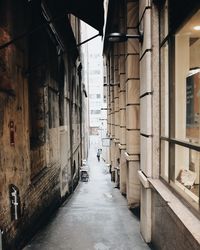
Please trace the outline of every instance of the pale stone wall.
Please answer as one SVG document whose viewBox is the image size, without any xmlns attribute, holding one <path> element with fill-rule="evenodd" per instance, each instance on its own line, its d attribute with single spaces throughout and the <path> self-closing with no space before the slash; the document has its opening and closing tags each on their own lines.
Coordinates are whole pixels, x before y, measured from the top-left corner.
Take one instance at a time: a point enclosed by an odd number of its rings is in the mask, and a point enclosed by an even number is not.
<svg viewBox="0 0 200 250">
<path fill-rule="evenodd" d="M 140 27 L 141 30 L 144 34 L 142 45 L 140 51 L 140 101 L 141 107 L 140 112 L 141 136 L 140 134 L 141 156 L 141 164 L 140 168 L 142 177 L 146 180 L 146 177 L 152 177 L 152 145 L 153 141 L 152 122 L 152 104 L 153 100 L 152 85 L 152 39 L 151 41 L 152 31 L 152 11 L 150 1 L 142 0 L 139 7 L 139 19 L 141 20 Z M 152 221 L 151 216 L 152 216 L 151 211 L 151 191 L 148 186 L 142 185 L 141 192 L 141 224 L 140 222 L 141 233 L 147 243 L 151 241 L 151 225 Z M 159 110 L 155 111 L 155 115 L 159 115 Z"/>
<path fill-rule="evenodd" d="M 119 141 L 119 76 L 118 59 L 119 55 L 118 48 L 118 44 L 115 44 L 114 49 L 114 116 L 115 116 L 114 120 L 115 138 L 115 143 L 118 143 Z"/>
<path fill-rule="evenodd" d="M 139 206 L 140 200 L 140 186 L 139 179 L 137 173 L 140 164 L 139 157 L 133 161 L 134 156 L 138 156 L 140 154 L 140 143 L 139 136 L 140 132 L 139 111 L 140 108 L 139 97 L 139 41 L 136 39 L 129 39 L 126 43 L 126 49 L 125 66 L 126 72 L 125 76 L 126 92 L 126 154 L 127 166 L 126 187 L 127 199 L 129 207 L 134 207 Z M 127 25 L 126 34 L 138 34 L 137 27 L 139 19 L 138 18 L 138 1 L 127 1 L 126 12 L 127 12 L 126 27 Z"/>
<path fill-rule="evenodd" d="M 119 147 L 121 152 L 120 155 L 120 190 L 122 194 L 126 194 L 127 170 L 125 154 L 126 144 L 126 85 L 125 81 L 126 77 L 125 76 L 125 45 L 126 44 L 123 43 L 119 44 L 119 61 L 118 59 L 119 65 L 119 79 L 120 83 L 119 94 L 119 117 L 120 115 L 119 122 L 119 127 L 120 125 L 119 132 Z"/>
<path fill-rule="evenodd" d="M 122 22 L 121 15 L 119 22 L 120 31 L 128 34 L 138 34 L 137 25 L 139 21 L 139 29 L 144 35 L 142 43 L 140 43 L 135 39 L 130 39 L 125 43 L 121 43 L 118 48 L 118 70 L 120 87 L 118 91 L 119 97 L 119 125 L 120 129 L 118 146 L 120 150 L 120 191 L 126 195 L 129 206 L 134 207 L 140 205 L 140 228 L 142 236 L 146 242 L 151 242 L 156 249 L 199 249 L 199 221 L 193 210 L 189 209 L 175 193 L 171 191 L 167 184 L 162 182 L 159 178 L 160 158 L 160 102 L 159 95 L 160 91 L 159 72 L 159 11 L 158 7 L 159 1 L 142 0 L 138 1 L 122 1 L 126 10 L 127 21 L 125 25 L 126 31 L 124 32 Z M 119 155 L 115 144 L 112 151 L 115 152 L 115 159 Z M 114 26 L 117 23 L 115 15 L 113 20 Z"/>
</svg>

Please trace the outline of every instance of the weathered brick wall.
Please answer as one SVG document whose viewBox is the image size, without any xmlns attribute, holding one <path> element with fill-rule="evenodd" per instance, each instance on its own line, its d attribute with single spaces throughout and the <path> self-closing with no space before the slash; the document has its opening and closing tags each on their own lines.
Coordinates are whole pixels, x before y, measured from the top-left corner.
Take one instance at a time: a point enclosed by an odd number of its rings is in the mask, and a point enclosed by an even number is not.
<svg viewBox="0 0 200 250">
<path fill-rule="evenodd" d="M 46 144 L 34 148 L 30 150 L 29 116 L 28 91 L 28 84 L 26 79 L 22 77 L 23 57 L 16 48 L 16 53 L 14 57 L 14 64 L 17 57 L 18 61 L 16 72 L 13 76 L 15 80 L 14 96 L 7 94 L 7 92 L 0 93 L 1 105 L 1 122 L 2 132 L 0 138 L 0 168 L 1 172 L 0 179 L 0 229 L 3 230 L 3 245 L 4 249 L 14 250 L 19 249 L 23 243 L 40 224 L 45 218 L 60 202 L 60 171 L 59 148 L 59 140 L 55 139 L 59 137 L 59 130 L 49 131 L 49 139 Z M 9 184 L 14 184 L 19 190 L 21 213 L 21 217 L 17 220 L 11 220 L 11 216 L 9 192 Z M 10 122 L 12 121 L 14 125 L 12 143 L 11 140 Z"/>
<path fill-rule="evenodd" d="M 1 64 L 0 75 L 5 77 L 0 77 L 0 101 L 1 105 L 0 112 L 1 115 L 0 120 L 0 166 L 1 175 L 0 188 L 0 229 L 3 230 L 3 238 L 7 237 L 7 231 L 10 231 L 13 238 L 15 233 L 15 229 L 18 225 L 18 222 L 11 221 L 11 215 L 9 191 L 9 185 L 13 184 L 17 187 L 20 187 L 20 198 L 26 191 L 30 181 L 30 160 L 29 147 L 28 124 L 28 84 L 27 80 L 23 75 L 24 70 L 26 67 L 24 50 L 21 50 L 20 45 L 13 44 L 1 50 L 0 57 Z M 3 44 L 11 39 L 11 28 L 9 31 L 9 25 L 1 28 L 2 37 L 0 34 L 0 44 Z"/>
<path fill-rule="evenodd" d="M 7 211 L 7 213 L 0 221 L 4 221 L 3 229 L 4 227 L 3 241 L 4 239 L 3 245 L 5 250 L 15 250 L 20 249 L 23 245 L 32 235 L 45 221 L 48 217 L 60 203 L 59 177 L 59 165 L 54 165 L 46 169 L 41 177 L 33 183 L 29 185 L 28 189 L 24 193 L 21 197 L 21 205 L 22 213 L 21 217 L 18 221 L 10 223 L 10 211 Z"/>
<path fill-rule="evenodd" d="M 9 49 L 0 52 L 0 76 L 7 75 L 8 82 L 2 77 L 0 77 L 0 169 L 1 173 L 0 178 L 0 228 L 3 232 L 3 250 L 19 250 L 24 243 L 47 218 L 51 213 L 61 202 L 61 196 L 65 197 L 68 193 L 72 184 L 74 189 L 78 182 L 78 167 L 81 161 L 80 138 L 80 127 L 79 123 L 80 111 L 79 95 L 72 96 L 67 90 L 66 97 L 60 95 L 64 104 L 60 104 L 61 100 L 59 96 L 60 87 L 59 89 L 60 79 L 64 80 L 62 90 L 66 89 L 70 84 L 71 75 L 73 74 L 75 83 L 77 78 L 75 63 L 71 61 L 67 66 L 65 58 L 65 67 L 69 67 L 67 77 L 58 77 L 58 73 L 59 61 L 55 45 L 52 41 L 46 29 L 40 29 L 34 33 L 9 47 Z M 27 9 L 28 3 L 24 0 L 16 3 L 17 13 L 13 12 L 15 8 L 10 8 L 11 0 L 2 0 L 0 3 L 0 15 L 3 7 L 6 14 L 9 9 L 9 15 L 4 19 L 5 27 L 0 21 L 0 44 L 4 43 L 16 35 L 16 32 L 22 32 L 24 27 L 22 21 L 24 17 L 27 17 Z M 20 201 L 20 212 L 19 217 L 16 221 L 11 218 L 11 200 L 9 190 L 11 183 L 18 189 Z M 40 19 L 38 8 L 40 1 L 30 2 L 31 7 L 28 11 L 33 11 L 32 15 L 28 16 L 31 20 L 27 19 L 25 22 L 39 25 Z M 74 130 L 76 136 L 72 142 L 72 149 L 70 141 L 70 121 L 72 121 L 72 130 Z M 70 105 L 70 97 L 74 107 L 75 111 L 71 120 L 69 111 Z M 73 162 L 75 162 L 76 168 L 73 182 L 71 172 Z M 74 84 L 70 91 L 77 92 L 78 85 Z M 65 117 L 61 119 L 59 115 L 61 108 Z M 19 13 L 23 18 L 20 19 Z M 17 28 L 15 31 L 15 24 Z"/>
</svg>

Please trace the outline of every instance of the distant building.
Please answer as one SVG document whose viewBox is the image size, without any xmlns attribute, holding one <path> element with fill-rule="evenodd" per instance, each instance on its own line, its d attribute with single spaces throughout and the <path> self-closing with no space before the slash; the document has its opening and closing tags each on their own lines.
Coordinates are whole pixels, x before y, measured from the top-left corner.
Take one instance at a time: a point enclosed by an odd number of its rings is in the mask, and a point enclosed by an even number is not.
<svg viewBox="0 0 200 250">
<path fill-rule="evenodd" d="M 85 78 L 87 82 L 88 87 L 89 107 L 89 128 L 90 134 L 99 134 L 99 128 L 101 124 L 101 110 L 103 103 L 103 67 L 102 44 L 102 37 L 98 37 L 93 40 L 92 40 L 82 47 L 87 47 L 87 49 L 85 49 L 83 57 L 85 58 L 84 60 L 85 64 L 84 65 L 85 69 L 83 69 L 84 71 Z M 82 24 L 82 34 L 85 39 L 89 38 L 98 33 L 97 32 L 91 27 L 83 23 Z"/>
<path fill-rule="evenodd" d="M 107 105 L 106 90 L 103 85 L 106 83 L 106 75 L 104 70 L 102 50 L 103 43 L 102 42 L 102 37 L 98 37 L 93 40 L 89 42 L 82 46 L 82 50 L 83 70 L 83 81 L 86 87 L 87 85 L 88 101 L 88 119 L 89 135 L 97 135 L 97 146 L 102 149 L 101 154 L 102 159 L 109 163 L 109 154 L 108 147 L 109 141 L 107 135 Z M 83 40 L 88 39 L 98 33 L 85 23 L 81 22 L 81 35 Z"/>
</svg>

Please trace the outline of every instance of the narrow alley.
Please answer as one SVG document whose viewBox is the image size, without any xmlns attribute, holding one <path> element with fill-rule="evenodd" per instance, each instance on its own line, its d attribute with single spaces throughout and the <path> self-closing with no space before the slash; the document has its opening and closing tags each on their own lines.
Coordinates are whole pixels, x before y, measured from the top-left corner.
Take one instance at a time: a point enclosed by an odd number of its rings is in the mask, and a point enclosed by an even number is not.
<svg viewBox="0 0 200 250">
<path fill-rule="evenodd" d="M 110 174 L 108 168 L 102 160 L 98 163 L 96 156 L 97 145 L 91 141 L 88 163 L 90 170 L 90 178 L 89 182 L 80 182 L 72 197 L 64 203 L 46 226 L 42 229 L 24 249 L 25 250 L 144 250 L 149 248 L 143 240 L 140 234 L 139 225 L 139 221 L 128 209 L 126 199 L 121 195 L 119 191 L 110 180 Z"/>
<path fill-rule="evenodd" d="M 168 250 L 200 250 L 200 0 L 59 0 L 0 0 L 0 250 L 139 250 L 145 249 Z M 85 172 L 81 168 L 87 160 L 89 169 L 89 182 L 82 182 L 79 177 Z M 135 211 L 140 211 L 139 217 Z"/>
</svg>

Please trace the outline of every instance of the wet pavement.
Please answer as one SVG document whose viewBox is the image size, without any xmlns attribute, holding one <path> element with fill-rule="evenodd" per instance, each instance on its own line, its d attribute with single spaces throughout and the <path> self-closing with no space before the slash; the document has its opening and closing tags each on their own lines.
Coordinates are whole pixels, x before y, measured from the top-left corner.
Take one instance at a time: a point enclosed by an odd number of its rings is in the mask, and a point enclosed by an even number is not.
<svg viewBox="0 0 200 250">
<path fill-rule="evenodd" d="M 119 189 L 116 189 L 110 179 L 109 171 L 102 159 L 100 162 L 97 161 L 95 143 L 91 147 L 88 162 L 90 169 L 90 177 L 89 182 L 80 182 L 72 197 L 64 203 L 45 227 L 41 229 L 28 245 L 22 250 L 141 250 L 150 249 L 147 244 L 144 243 L 139 231 L 139 220 L 131 212 L 127 207 L 126 199 L 120 194 Z"/>
</svg>

